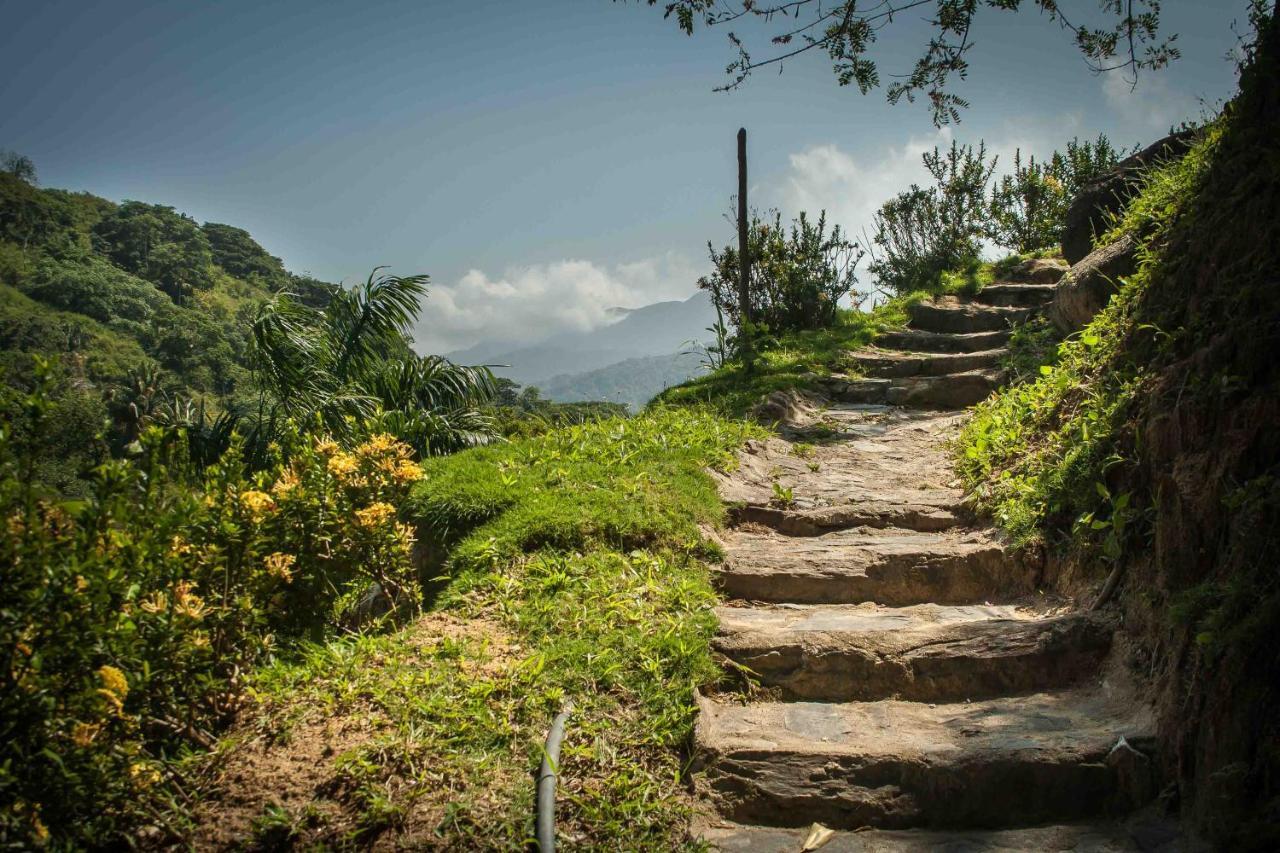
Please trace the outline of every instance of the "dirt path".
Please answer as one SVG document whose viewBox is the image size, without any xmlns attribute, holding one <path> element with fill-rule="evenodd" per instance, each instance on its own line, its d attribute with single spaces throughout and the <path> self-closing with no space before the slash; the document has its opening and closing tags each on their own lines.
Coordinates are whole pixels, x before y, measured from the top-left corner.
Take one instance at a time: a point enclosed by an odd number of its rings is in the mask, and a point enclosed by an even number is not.
<svg viewBox="0 0 1280 853">
<path fill-rule="evenodd" d="M 1154 737 L 1152 717 L 1111 656 L 1115 619 L 1041 593 L 1037 569 L 1006 549 L 996 531 L 970 522 L 945 448 L 968 407 L 1002 382 L 999 364 L 1010 327 L 1052 296 L 1052 284 L 1034 283 L 1040 271 L 1019 282 L 987 287 L 976 300 L 946 298 L 914 309 L 912 328 L 880 338 L 880 346 L 855 356 L 869 379 L 833 379 L 829 389 L 836 402 L 799 434 L 752 445 L 742 455 L 740 468 L 720 481 L 723 497 L 735 507 L 738 525 L 725 536 L 718 650 L 750 674 L 751 689 L 700 698 L 697 786 L 707 809 L 703 837 L 722 850 L 800 850 L 814 822 L 836 830 L 823 851 L 1131 850 L 1159 848 L 1160 838 L 1141 843 L 1115 821 L 1153 798 L 1150 764 L 1142 752 Z"/>
</svg>

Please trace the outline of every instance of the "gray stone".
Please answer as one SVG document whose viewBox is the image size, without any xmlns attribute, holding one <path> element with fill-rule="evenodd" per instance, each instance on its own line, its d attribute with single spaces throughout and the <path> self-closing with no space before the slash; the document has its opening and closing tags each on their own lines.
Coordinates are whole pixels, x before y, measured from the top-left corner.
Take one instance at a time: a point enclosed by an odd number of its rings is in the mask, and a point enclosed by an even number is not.
<svg viewBox="0 0 1280 853">
<path fill-rule="evenodd" d="M 1095 237 L 1107 229 L 1109 217 L 1121 211 L 1138 191 L 1145 171 L 1153 165 L 1182 157 L 1195 141 L 1198 130 L 1184 130 L 1166 137 L 1121 162 L 1110 171 L 1086 185 L 1072 201 L 1066 214 L 1062 241 L 1063 255 L 1072 266 L 1082 260 L 1093 251 Z"/>
<path fill-rule="evenodd" d="M 836 829 L 934 827 L 990 827 L 1071 821 L 1129 809 L 1142 794 L 1125 787 L 1125 778 L 1105 761 L 1117 739 L 1149 738 L 1155 727 L 1149 707 L 1127 690 L 1104 685 L 1094 688 L 1058 691 L 971 702 L 935 704 L 889 700 L 850 703 L 758 702 L 747 705 L 701 698 L 695 741 L 705 789 L 720 815 L 731 821 L 802 827 L 816 821 Z"/>
<path fill-rule="evenodd" d="M 895 698 L 929 702 L 980 699 L 1073 684 L 1096 671 L 1111 642 L 1113 620 L 1098 613 L 1046 613 L 1041 609 L 1011 605 L 941 606 L 934 604 L 895 608 L 865 605 L 845 605 L 718 607 L 719 628 L 714 647 L 736 663 L 750 669 L 764 686 L 777 687 L 789 699 L 844 701 Z"/>
<path fill-rule="evenodd" d="M 1048 308 L 1048 316 L 1059 330 L 1070 333 L 1084 326 L 1103 308 L 1118 289 L 1119 279 L 1133 274 L 1136 270 L 1136 239 L 1130 234 L 1125 234 L 1114 242 L 1097 249 L 1071 268 L 1068 274 L 1057 287 L 1052 305 Z"/>
</svg>

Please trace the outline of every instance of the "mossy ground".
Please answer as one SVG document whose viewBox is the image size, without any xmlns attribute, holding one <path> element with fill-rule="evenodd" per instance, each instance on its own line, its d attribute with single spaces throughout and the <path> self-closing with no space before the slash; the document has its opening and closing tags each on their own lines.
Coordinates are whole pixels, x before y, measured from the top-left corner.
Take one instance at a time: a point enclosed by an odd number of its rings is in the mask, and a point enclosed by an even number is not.
<svg viewBox="0 0 1280 853">
<path fill-rule="evenodd" d="M 715 599 L 704 559 L 714 555 L 699 528 L 721 522 L 723 510 L 705 466 L 732 466 L 732 450 L 760 430 L 698 409 L 659 409 L 632 419 L 612 419 L 434 460 L 406 509 L 434 550 L 430 563 L 440 576 L 436 597 L 424 617 L 390 635 L 347 638 L 303 647 L 252 677 L 257 703 L 209 770 L 214 798 L 195 816 L 212 842 L 222 833 L 341 846 L 374 840 L 440 849 L 520 849 L 532 834 L 534 771 L 550 718 L 571 700 L 575 707 L 562 757 L 559 820 L 562 836 L 579 846 L 612 849 L 676 849 L 690 844 L 682 751 L 690 740 L 694 688 L 718 677 L 709 647 Z M 299 791 L 280 780 L 299 776 L 311 780 Z"/>
</svg>

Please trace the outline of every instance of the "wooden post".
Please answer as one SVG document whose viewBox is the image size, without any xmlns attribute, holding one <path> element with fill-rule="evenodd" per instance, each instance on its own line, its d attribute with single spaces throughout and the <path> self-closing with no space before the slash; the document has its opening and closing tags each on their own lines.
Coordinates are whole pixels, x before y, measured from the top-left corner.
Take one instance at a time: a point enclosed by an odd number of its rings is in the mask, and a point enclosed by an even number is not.
<svg viewBox="0 0 1280 853">
<path fill-rule="evenodd" d="M 753 368 L 754 355 L 753 349 L 749 287 L 751 262 L 749 240 L 747 159 L 746 150 L 746 128 L 740 128 L 737 134 L 738 183 L 738 209 L 739 269 L 738 295 L 739 301 L 739 330 L 744 368 L 750 373 Z"/>
</svg>

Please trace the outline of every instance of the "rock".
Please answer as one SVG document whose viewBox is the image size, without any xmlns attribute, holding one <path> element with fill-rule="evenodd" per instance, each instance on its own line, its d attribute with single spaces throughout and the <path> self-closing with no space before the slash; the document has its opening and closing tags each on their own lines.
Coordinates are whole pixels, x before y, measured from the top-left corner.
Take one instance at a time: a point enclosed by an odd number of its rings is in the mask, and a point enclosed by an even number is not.
<svg viewBox="0 0 1280 853">
<path fill-rule="evenodd" d="M 1108 215 L 1120 211 L 1137 192 L 1144 171 L 1156 163 L 1177 159 L 1184 155 L 1194 142 L 1198 131 L 1193 129 L 1171 134 L 1121 162 L 1110 171 L 1085 186 L 1073 200 L 1066 215 L 1062 239 L 1063 253 L 1069 263 L 1076 264 L 1092 253 L 1094 237 L 1106 229 Z"/>
<path fill-rule="evenodd" d="M 720 627 L 714 649 L 755 674 L 763 685 L 780 689 L 786 699 L 834 701 L 871 701 L 890 698 L 927 702 L 975 700 L 1077 683 L 1095 672 L 1111 644 L 1112 624 L 1100 613 L 1041 613 L 1011 605 L 942 606 L 933 604 L 896 608 L 862 605 L 725 606 L 716 610 Z"/>
<path fill-rule="evenodd" d="M 1019 284 L 1055 284 L 1060 280 L 1067 270 L 1069 265 L 1063 260 L 1056 258 L 1032 258 L 1023 261 L 1007 275 L 1002 278 L 1005 282 Z"/>
<path fill-rule="evenodd" d="M 754 408 L 752 413 L 757 422 L 767 425 L 780 425 L 786 427 L 799 427 L 813 421 L 823 401 L 810 394 L 792 389 L 773 391 Z"/>
<path fill-rule="evenodd" d="M 1073 266 L 1056 289 L 1053 302 L 1047 311 L 1050 319 L 1061 331 L 1069 333 L 1082 327 L 1099 311 L 1103 308 L 1118 289 L 1119 279 L 1136 271 L 1136 238 L 1129 233 L 1116 241 L 1094 251 L 1081 261 Z"/>
<path fill-rule="evenodd" d="M 909 308 L 911 329 L 942 333 L 962 334 L 1005 330 L 1027 319 L 1034 309 L 1027 308 L 991 306 L 958 299 L 954 297 L 940 297 L 934 300 L 917 303 Z"/>
<path fill-rule="evenodd" d="M 1127 790 L 1125 777 L 1105 761 L 1118 736 L 1142 737 L 1155 728 L 1149 709 L 1129 691 L 1103 685 L 1099 688 L 1059 691 L 933 706 L 894 700 L 860 703 L 760 702 L 745 705 L 700 697 L 695 741 L 709 796 L 720 815 L 731 821 L 803 826 L 816 820 L 834 828 L 980 827 L 1045 824 L 1103 814 L 1133 803 L 1141 792 Z"/>
</svg>

